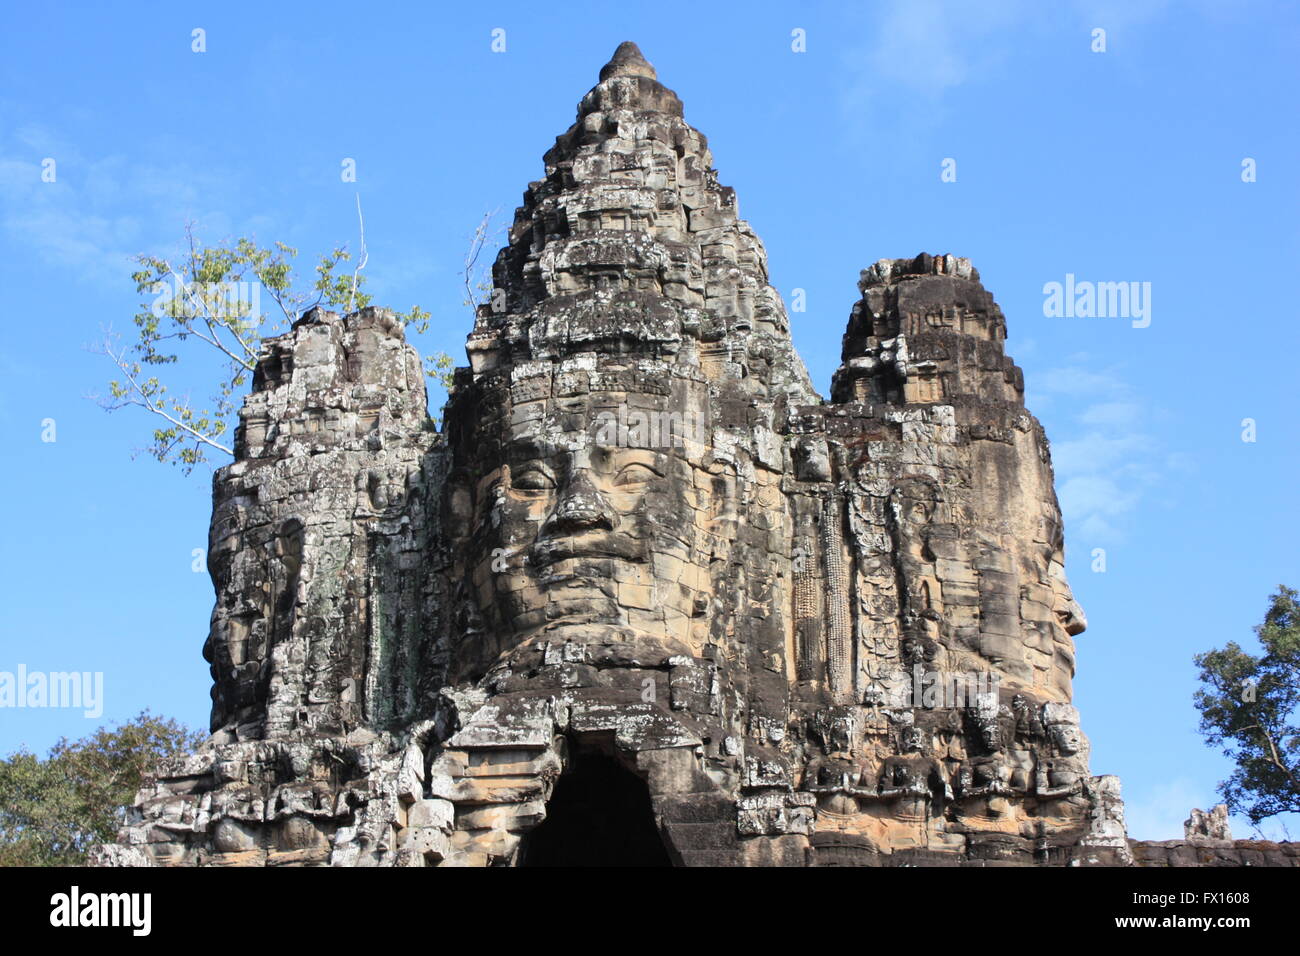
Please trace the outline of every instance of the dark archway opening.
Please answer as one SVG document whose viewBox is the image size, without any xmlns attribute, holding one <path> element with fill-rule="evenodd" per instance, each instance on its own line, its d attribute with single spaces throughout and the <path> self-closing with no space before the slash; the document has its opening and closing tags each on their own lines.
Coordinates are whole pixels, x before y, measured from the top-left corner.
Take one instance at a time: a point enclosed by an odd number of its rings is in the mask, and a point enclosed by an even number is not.
<svg viewBox="0 0 1300 956">
<path fill-rule="evenodd" d="M 546 819 L 522 839 L 518 865 L 527 867 L 558 866 L 580 867 L 585 866 L 672 866 L 656 826 L 648 789 L 638 777 L 609 757 L 598 753 L 576 754 L 570 768 L 559 778 L 547 807 Z"/>
</svg>

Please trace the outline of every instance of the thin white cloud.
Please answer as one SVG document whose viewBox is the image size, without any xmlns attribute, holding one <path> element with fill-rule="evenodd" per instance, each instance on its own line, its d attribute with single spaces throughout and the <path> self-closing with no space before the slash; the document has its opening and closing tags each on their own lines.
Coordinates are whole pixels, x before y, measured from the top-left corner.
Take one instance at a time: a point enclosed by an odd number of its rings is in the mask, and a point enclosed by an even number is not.
<svg viewBox="0 0 1300 956">
<path fill-rule="evenodd" d="M 228 229 L 228 219 L 213 206 L 231 191 L 216 172 L 196 170 L 182 163 L 164 165 L 134 162 L 117 155 L 91 155 L 47 130 L 28 125 L 15 130 L 6 138 L 0 136 L 0 232 L 8 243 L 29 249 L 55 267 L 55 271 L 82 281 L 121 287 L 131 274 L 133 257 L 151 246 L 146 223 L 172 223 L 168 236 L 181 236 L 186 220 L 195 220 L 213 229 Z M 43 160 L 54 159 L 55 182 L 42 181 Z"/>
<path fill-rule="evenodd" d="M 1096 26 L 1112 31 L 1132 29 L 1157 19 L 1170 8 L 1169 0 L 1076 0 L 1074 7 L 1082 20 Z"/>
<path fill-rule="evenodd" d="M 1133 428 L 1141 418 L 1142 408 L 1134 402 L 1105 402 L 1089 406 L 1079 417 L 1079 421 L 1084 424 L 1104 428 Z"/>
<path fill-rule="evenodd" d="M 1059 485 L 1058 492 L 1066 524 L 1088 542 L 1111 541 L 1122 537 L 1121 529 L 1126 518 L 1137 506 L 1140 495 L 1107 476 L 1087 475 L 1068 479 Z"/>
<path fill-rule="evenodd" d="M 1034 12 L 1034 5 L 1023 0 L 1000 0 L 981 4 L 976 12 L 969 5 L 933 0 L 892 0 L 863 14 L 861 34 L 871 39 L 845 55 L 843 66 L 850 78 L 842 92 L 845 109 L 859 123 L 878 110 L 894 107 L 910 121 L 930 122 L 945 93 L 1004 60 L 1015 40 L 1013 28 Z"/>
<path fill-rule="evenodd" d="M 1103 405 L 1087 406 L 1075 416 L 1075 421 L 1089 429 L 1077 437 L 1053 442 L 1053 460 L 1058 470 L 1067 475 L 1095 474 L 1100 473 L 1113 474 L 1132 465 L 1136 457 L 1143 454 L 1150 441 L 1149 437 L 1136 430 L 1135 420 L 1112 421 L 1107 418 L 1108 413 Z"/>
<path fill-rule="evenodd" d="M 1188 778 L 1180 777 L 1142 789 L 1139 793 L 1125 795 L 1125 818 L 1129 837 L 1138 840 L 1180 840 L 1184 835 L 1183 823 L 1190 817 L 1190 810 L 1194 807 L 1206 809 L 1218 802 L 1213 794 L 1207 794 L 1204 789 Z"/>
<path fill-rule="evenodd" d="M 849 79 L 842 89 L 843 106 L 851 123 L 869 129 L 868 117 L 891 109 L 895 119 L 911 126 L 936 126 L 942 118 L 946 93 L 998 71 L 1023 45 L 1051 41 L 1064 29 L 1077 30 L 1082 50 L 1091 42 L 1091 30 L 1099 27 L 1131 48 L 1138 29 L 1161 18 L 1170 8 L 1169 0 L 1078 0 L 1063 9 L 1027 0 L 892 0 L 866 8 L 852 6 L 845 13 L 859 20 L 859 34 L 870 39 L 847 52 L 842 63 Z"/>
<path fill-rule="evenodd" d="M 1027 390 L 1032 408 L 1055 410 L 1051 449 L 1059 499 L 1068 529 L 1090 547 L 1123 541 L 1135 514 L 1152 488 L 1160 483 L 1169 459 L 1147 427 L 1157 411 L 1141 401 L 1125 383 L 1122 369 L 1097 367 L 1086 354 L 1072 356 L 1068 365 L 1028 374 Z"/>
<path fill-rule="evenodd" d="M 1031 387 L 1034 397 L 1045 395 L 1050 396 L 1061 395 L 1074 398 L 1106 395 L 1115 385 L 1110 371 L 1092 366 L 1087 353 L 1078 353 L 1068 359 L 1069 364 L 1035 376 Z"/>
</svg>

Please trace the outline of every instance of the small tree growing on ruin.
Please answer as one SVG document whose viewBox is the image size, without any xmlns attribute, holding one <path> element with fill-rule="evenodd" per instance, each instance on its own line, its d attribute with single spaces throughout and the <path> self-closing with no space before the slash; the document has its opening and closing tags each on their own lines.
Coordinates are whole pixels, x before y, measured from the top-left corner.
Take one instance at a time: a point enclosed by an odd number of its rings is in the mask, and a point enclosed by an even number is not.
<svg viewBox="0 0 1300 956">
<path fill-rule="evenodd" d="M 180 465 L 187 474 L 198 464 L 234 454 L 229 434 L 243 388 L 249 383 L 263 339 L 283 333 L 301 316 L 315 306 L 351 311 L 365 307 L 372 299 L 364 290 L 366 257 L 363 221 L 360 258 L 349 274 L 345 266 L 351 255 L 343 246 L 321 256 L 308 285 L 302 287 L 293 272 L 297 250 L 279 241 L 264 247 L 248 237 L 217 245 L 203 245 L 191 225 L 186 228 L 186 250 L 178 260 L 146 255 L 136 257 L 140 267 L 132 276 L 139 294 L 150 296 L 134 317 L 135 337 L 128 345 L 110 331 L 97 349 L 110 358 L 119 370 L 99 403 L 108 411 L 137 406 L 161 420 L 146 451 L 157 460 Z M 167 373 L 184 362 L 187 371 L 215 384 L 207 400 L 196 400 Z M 425 357 L 426 373 L 450 389 L 454 361 L 440 352 Z M 425 332 L 431 315 L 416 305 L 398 317 L 409 328 Z M 262 294 L 269 296 L 273 308 L 262 309 Z"/>
</svg>

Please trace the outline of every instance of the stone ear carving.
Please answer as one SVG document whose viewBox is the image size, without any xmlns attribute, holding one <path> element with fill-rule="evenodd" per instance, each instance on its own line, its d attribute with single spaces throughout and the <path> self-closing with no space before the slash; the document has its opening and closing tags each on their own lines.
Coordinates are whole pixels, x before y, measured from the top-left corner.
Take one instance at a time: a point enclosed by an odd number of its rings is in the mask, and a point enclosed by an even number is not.
<svg viewBox="0 0 1300 956">
<path fill-rule="evenodd" d="M 474 504 L 471 491 L 466 482 L 451 484 L 448 494 L 448 531 L 453 538 L 464 539 L 468 534 L 474 517 Z"/>
</svg>

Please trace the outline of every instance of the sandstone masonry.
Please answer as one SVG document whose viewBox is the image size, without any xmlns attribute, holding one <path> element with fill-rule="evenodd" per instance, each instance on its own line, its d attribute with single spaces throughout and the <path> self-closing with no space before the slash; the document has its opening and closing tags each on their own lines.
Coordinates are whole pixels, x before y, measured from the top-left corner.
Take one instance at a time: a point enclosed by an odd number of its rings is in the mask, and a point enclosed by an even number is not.
<svg viewBox="0 0 1300 956">
<path fill-rule="evenodd" d="M 1294 864 L 1296 846 L 1232 841 L 1218 815 L 1193 815 L 1186 843 L 1136 844 L 1127 839 L 1117 778 L 1093 775 L 1071 692 L 1075 639 L 1087 625 L 1065 579 L 1063 530 L 1044 430 L 1023 404 L 1023 374 L 1004 352 L 1005 318 L 969 261 L 949 255 L 880 260 L 862 273 L 828 402 L 818 397 L 793 346 L 783 301 L 768 281 L 765 249 L 716 175 L 706 142 L 633 43 L 622 44 L 545 159 L 545 177 L 529 185 L 494 267 L 494 304 L 480 307 L 439 433 L 430 426 L 419 358 L 390 312 L 371 308 L 343 317 L 316 309 L 265 346 L 240 418 L 235 462 L 216 473 L 209 565 L 218 596 L 204 653 L 213 669 L 212 737 L 199 754 L 171 764 L 139 794 L 117 844 L 97 851 L 101 864 L 451 866 L 621 862 L 690 865 L 1113 865 Z"/>
</svg>

